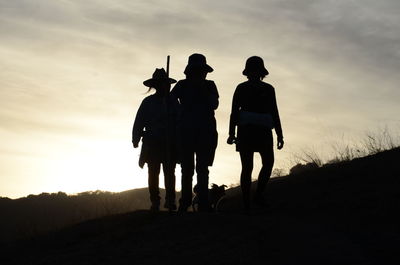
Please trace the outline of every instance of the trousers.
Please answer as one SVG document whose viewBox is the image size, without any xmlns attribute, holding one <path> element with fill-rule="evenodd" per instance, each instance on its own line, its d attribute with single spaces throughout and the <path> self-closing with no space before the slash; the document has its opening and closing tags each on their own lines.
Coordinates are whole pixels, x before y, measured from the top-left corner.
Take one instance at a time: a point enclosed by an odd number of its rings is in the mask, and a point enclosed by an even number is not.
<svg viewBox="0 0 400 265">
<path fill-rule="evenodd" d="M 171 205 L 175 205 L 175 170 L 176 164 L 171 162 L 169 166 L 168 163 L 148 162 L 148 184 L 149 188 L 150 198 L 152 205 L 157 207 L 160 205 L 160 201 L 161 197 L 160 198 L 159 183 L 159 177 L 161 165 L 162 163 L 163 168 L 165 188 L 166 191 L 165 204 L 168 209 Z"/>
</svg>

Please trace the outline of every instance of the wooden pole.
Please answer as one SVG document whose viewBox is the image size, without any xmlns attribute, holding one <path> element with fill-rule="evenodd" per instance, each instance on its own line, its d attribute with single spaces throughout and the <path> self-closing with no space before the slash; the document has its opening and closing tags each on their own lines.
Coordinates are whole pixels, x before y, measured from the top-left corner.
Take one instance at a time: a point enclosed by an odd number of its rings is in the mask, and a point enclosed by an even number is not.
<svg viewBox="0 0 400 265">
<path fill-rule="evenodd" d="M 167 112 L 166 122 L 166 168 L 168 168 L 168 172 L 164 172 L 164 174 L 170 174 L 171 169 L 173 165 L 171 151 L 172 153 L 171 146 L 171 136 L 170 132 L 171 128 L 170 119 L 170 113 L 169 94 L 169 90 L 166 99 L 166 114 Z M 167 62 L 166 69 L 167 77 L 169 78 L 170 59 L 170 55 L 168 55 L 167 58 Z M 171 185 L 171 179 L 167 180 L 167 178 L 171 178 L 171 176 L 169 175 L 164 179 L 170 184 L 167 185 Z M 170 203 L 173 203 L 169 201 L 165 203 L 169 204 L 168 205 L 169 211 L 170 213 L 172 210 Z M 166 192 L 169 192 L 167 186 L 166 187 Z"/>
<path fill-rule="evenodd" d="M 169 76 L 169 71 L 170 59 L 170 55 L 168 55 L 167 58 L 167 64 L 166 71 L 168 78 Z"/>
</svg>

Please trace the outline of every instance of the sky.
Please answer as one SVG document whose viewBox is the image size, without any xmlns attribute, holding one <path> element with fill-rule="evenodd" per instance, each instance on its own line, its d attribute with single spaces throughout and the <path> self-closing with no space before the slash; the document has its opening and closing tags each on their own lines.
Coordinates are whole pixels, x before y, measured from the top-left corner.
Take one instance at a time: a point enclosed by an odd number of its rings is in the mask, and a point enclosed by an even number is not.
<svg viewBox="0 0 400 265">
<path fill-rule="evenodd" d="M 90 190 L 120 191 L 147 186 L 147 171 L 137 166 L 139 150 L 132 148 L 131 139 L 132 124 L 137 110 L 147 91 L 142 82 L 150 77 L 156 68 L 165 67 L 167 54 L 171 56 L 170 75 L 176 79 L 183 79 L 188 56 L 194 53 L 203 53 L 214 70 L 207 78 L 216 82 L 220 96 L 220 105 L 216 113 L 219 135 L 219 144 L 214 165 L 210 170 L 210 183 L 231 185 L 239 183 L 240 159 L 233 147 L 226 144 L 232 95 L 237 85 L 247 79 L 241 74 L 247 58 L 254 55 L 262 57 L 270 74 L 265 80 L 275 87 L 285 140 L 285 149 L 276 152 L 275 168 L 289 170 L 295 154 L 310 149 L 328 153 L 330 143 L 345 138 L 355 142 L 368 131 L 387 126 L 398 131 L 400 123 L 400 91 L 399 87 L 400 51 L 400 2 L 396 0 L 375 1 L 369 0 L 280 0 L 216 1 L 86 0 L 0 0 L 0 196 L 14 198 L 45 192 L 65 191 L 70 194 Z M 253 174 L 255 178 L 260 162 L 258 156 L 256 170 Z M 180 169 L 178 165 L 177 172 L 178 185 L 180 180 Z"/>
</svg>

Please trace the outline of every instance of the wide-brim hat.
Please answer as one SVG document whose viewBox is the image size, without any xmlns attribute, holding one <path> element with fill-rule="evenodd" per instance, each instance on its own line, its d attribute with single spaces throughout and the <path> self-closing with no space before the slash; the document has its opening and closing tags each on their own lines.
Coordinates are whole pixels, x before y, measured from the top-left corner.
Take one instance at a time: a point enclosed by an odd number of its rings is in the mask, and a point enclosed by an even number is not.
<svg viewBox="0 0 400 265">
<path fill-rule="evenodd" d="M 245 68 L 242 73 L 243 73 L 243 75 L 247 76 L 250 74 L 258 74 L 262 76 L 265 76 L 269 74 L 268 70 L 265 68 L 264 63 L 262 58 L 257 56 L 253 56 L 249 58 L 248 58 L 246 62 Z"/>
<path fill-rule="evenodd" d="M 185 75 L 186 74 L 191 71 L 196 70 L 203 70 L 209 73 L 212 72 L 213 72 L 213 68 L 207 64 L 206 59 L 206 58 L 204 55 L 195 53 L 190 56 L 189 55 L 188 63 L 184 71 Z"/>
<path fill-rule="evenodd" d="M 176 83 L 177 81 L 175 79 L 169 78 L 164 68 L 159 69 L 157 68 L 153 74 L 151 79 L 149 79 L 143 82 L 144 85 L 148 87 L 152 87 L 161 81 L 169 81 L 170 84 Z"/>
</svg>

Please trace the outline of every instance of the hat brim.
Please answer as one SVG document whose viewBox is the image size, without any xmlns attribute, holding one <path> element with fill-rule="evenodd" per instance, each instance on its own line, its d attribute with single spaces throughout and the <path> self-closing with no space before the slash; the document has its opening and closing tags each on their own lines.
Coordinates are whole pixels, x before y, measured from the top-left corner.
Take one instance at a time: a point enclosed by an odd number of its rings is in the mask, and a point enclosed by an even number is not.
<svg viewBox="0 0 400 265">
<path fill-rule="evenodd" d="M 155 87 L 153 86 L 161 81 L 169 81 L 170 85 L 171 84 L 178 82 L 176 80 L 171 78 L 163 79 L 156 79 L 150 78 L 152 79 L 149 79 L 143 82 L 144 85 L 148 87 Z"/>
<path fill-rule="evenodd" d="M 245 68 L 242 73 L 243 75 L 247 76 L 251 73 L 255 73 L 265 76 L 269 75 L 269 73 L 267 69 L 266 68 L 258 69 L 251 69 Z"/>
<path fill-rule="evenodd" d="M 184 74 L 186 74 L 191 71 L 196 70 L 204 70 L 209 73 L 213 72 L 213 68 L 207 64 L 189 64 L 191 65 L 187 65 L 184 71 Z"/>
</svg>

